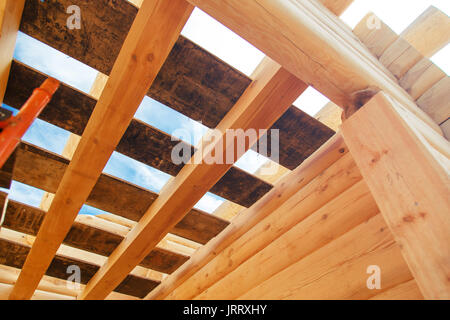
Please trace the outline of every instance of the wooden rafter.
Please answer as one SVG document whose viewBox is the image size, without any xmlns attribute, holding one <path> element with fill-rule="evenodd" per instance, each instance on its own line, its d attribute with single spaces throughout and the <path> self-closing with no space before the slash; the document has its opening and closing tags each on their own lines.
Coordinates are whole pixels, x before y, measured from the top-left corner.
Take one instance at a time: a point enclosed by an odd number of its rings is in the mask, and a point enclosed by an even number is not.
<svg viewBox="0 0 450 320">
<path fill-rule="evenodd" d="M 79 210 L 85 202 L 108 160 L 129 124 L 135 112 L 159 71 L 178 37 L 193 8 L 183 0 L 175 1 L 144 1 L 114 65 L 109 81 L 98 102 L 71 162 L 65 173 L 51 206 L 45 218 L 15 286 L 10 296 L 11 299 L 30 299 L 44 273 L 71 226 Z"/>
<path fill-rule="evenodd" d="M 3 100 L 8 80 L 10 68 L 13 57 L 17 34 L 19 27 L 25 0 L 2 0 L 0 3 L 0 49 L 1 47 L 0 56 L 0 106 Z"/>
<path fill-rule="evenodd" d="M 84 299 L 104 299 L 115 286 L 143 257 L 150 250 L 165 236 L 169 230 L 173 227 L 230 168 L 233 164 L 208 164 L 205 159 L 211 156 L 210 151 L 219 148 L 224 156 L 229 148 L 235 148 L 235 139 L 226 139 L 227 130 L 267 129 L 275 122 L 302 92 L 306 89 L 306 85 L 271 60 L 266 58 L 255 73 L 255 80 L 217 127 L 220 133 L 208 146 L 203 152 L 200 163 L 186 165 L 176 177 L 166 186 L 138 224 L 110 257 L 107 263 L 90 282 L 80 297 Z M 245 147 L 246 150 L 257 141 L 252 138 Z M 212 138 L 205 137 L 205 142 Z M 234 155 L 238 157 L 242 155 Z"/>
<path fill-rule="evenodd" d="M 450 271 L 450 254 L 448 247 L 450 240 L 450 221 L 447 216 L 450 211 L 449 145 L 443 137 L 433 137 L 443 143 L 439 149 L 436 144 L 431 144 L 430 128 L 419 126 L 413 115 L 403 106 L 391 99 L 383 93 L 379 93 L 366 105 L 341 127 L 344 138 L 374 197 L 388 226 L 402 249 L 403 254 L 425 298 L 432 299 L 450 299 L 450 285 L 448 278 Z"/>
<path fill-rule="evenodd" d="M 442 130 L 424 112 L 419 109 L 404 90 L 393 80 L 392 76 L 370 52 L 361 44 L 344 23 L 317 2 L 312 0 L 292 0 L 288 1 L 250 0 L 243 5 L 242 1 L 236 0 L 188 0 L 193 4 L 209 14 L 254 45 L 295 75 L 318 90 L 339 106 L 349 110 L 353 107 L 359 107 L 352 97 L 356 92 L 367 89 L 371 86 L 383 90 L 402 103 L 420 118 L 442 135 Z"/>
</svg>

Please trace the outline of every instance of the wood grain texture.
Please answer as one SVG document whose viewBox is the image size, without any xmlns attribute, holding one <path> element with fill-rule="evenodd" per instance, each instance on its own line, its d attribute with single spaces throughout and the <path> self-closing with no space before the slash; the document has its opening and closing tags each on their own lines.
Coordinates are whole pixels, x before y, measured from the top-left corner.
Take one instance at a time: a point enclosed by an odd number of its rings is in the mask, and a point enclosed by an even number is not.
<svg viewBox="0 0 450 320">
<path fill-rule="evenodd" d="M 255 74 L 255 79 L 231 110 L 220 123 L 217 128 L 219 133 L 213 140 L 207 134 L 203 139 L 204 152 L 199 153 L 201 160 L 186 166 L 182 170 L 161 192 L 159 196 L 127 238 L 116 250 L 111 256 L 108 262 L 90 282 L 81 296 L 84 299 L 104 299 L 115 285 L 128 273 L 131 268 L 169 232 L 173 225 L 179 222 L 201 198 L 230 168 L 232 164 L 218 163 L 209 164 L 208 160 L 212 151 L 224 155 L 230 150 L 234 150 L 236 143 L 236 137 L 229 138 L 226 131 L 240 129 L 244 132 L 249 129 L 257 130 L 270 128 L 273 123 L 289 108 L 298 96 L 306 89 L 307 85 L 293 76 L 280 66 L 269 59 L 265 59 L 258 68 Z M 259 135 L 249 139 L 244 145 L 244 152 L 252 145 L 258 141 Z M 235 162 L 243 154 L 234 154 Z"/>
<path fill-rule="evenodd" d="M 1 47 L 0 56 L 0 105 L 2 104 L 7 85 L 9 74 L 15 46 L 17 34 L 18 32 L 24 6 L 24 0 L 4 0 L 0 2 L 0 49 Z"/>
<path fill-rule="evenodd" d="M 82 206 L 86 201 L 107 162 L 126 130 L 135 113 L 179 36 L 194 7 L 181 0 L 177 1 L 155 0 L 144 2 L 137 15 L 115 62 L 107 84 L 94 110 L 72 159 L 64 174 L 53 201 L 46 215 L 17 282 L 10 296 L 11 299 L 29 299 L 32 295 L 55 253 L 65 237 Z"/>
<path fill-rule="evenodd" d="M 196 148 L 178 140 L 172 141 L 171 136 L 137 119 L 133 119 L 125 132 L 116 149 L 120 153 L 174 176 L 182 169 L 183 165 L 175 165 L 171 159 L 172 148 L 181 142 L 187 149 L 191 148 L 191 155 Z M 95 100 L 80 92 L 63 84 L 39 118 L 46 121 L 76 134 L 82 134 L 95 105 Z M 271 189 L 271 185 L 234 166 L 214 187 L 212 192 L 226 199 L 247 207 L 251 205 Z M 5 101 L 8 105 L 17 108 L 28 98 L 27 94 L 32 92 L 34 86 L 45 79 L 44 75 L 22 64 L 14 62 L 12 68 L 11 76 Z M 287 144 L 283 158 L 296 164 L 311 152 L 310 143 L 314 147 L 320 146 L 332 131 L 324 129 L 313 122 L 305 115 L 299 111 L 294 111 L 297 116 L 297 120 L 303 120 L 305 135 L 317 133 L 311 140 L 302 135 L 297 135 L 300 139 L 305 139 L 306 143 L 296 140 L 301 157 L 293 158 L 287 157 L 288 152 L 295 147 Z M 292 126 L 289 131 L 299 129 Z M 281 143 L 281 147 L 286 146 Z"/>
<path fill-rule="evenodd" d="M 198 249 L 196 253 L 191 256 L 190 260 L 169 277 L 152 293 L 145 298 L 150 299 L 164 299 L 187 281 L 195 274 L 213 260 L 216 254 L 225 250 L 237 240 L 244 235 L 294 194 L 298 189 L 306 186 L 330 166 L 345 155 L 347 151 L 340 135 L 337 134 L 325 144 L 301 165 L 278 181 L 273 189 L 266 195 L 250 208 L 243 211 L 234 218 L 229 226 L 217 237 L 204 246 Z"/>
<path fill-rule="evenodd" d="M 158 195 L 150 191 L 109 175 L 102 174 L 96 184 L 88 198 L 86 204 L 111 213 L 121 216 L 134 221 L 139 221 L 142 216 Z M 55 193 L 68 165 L 69 161 L 60 156 L 23 142 L 17 149 L 16 154 L 18 160 L 15 165 L 13 176 L 14 180 L 21 182 L 48 192 Z M 225 221 L 193 208 L 187 216 L 177 224 L 171 232 L 182 237 L 204 244 L 221 232 L 229 223 Z"/>
<path fill-rule="evenodd" d="M 442 135 L 440 128 L 423 111 L 419 109 L 409 96 L 398 84 L 387 69 L 378 61 L 341 20 L 327 10 L 318 1 L 306 0 L 291 1 L 253 0 L 246 1 L 245 6 L 238 0 L 190 0 L 188 1 L 210 15 L 245 39 L 306 83 L 311 85 L 338 105 L 346 109 L 351 109 L 355 104 L 352 98 L 353 93 L 372 87 L 376 87 L 387 92 L 407 107 L 415 114 L 430 125 L 434 130 Z"/>
<path fill-rule="evenodd" d="M 351 118 L 343 124 L 342 131 L 344 138 L 368 185 L 387 223 L 402 251 L 404 257 L 425 298 L 430 299 L 448 299 L 450 295 L 450 285 L 448 280 L 450 261 L 448 246 L 450 242 L 450 221 L 447 216 L 450 209 L 449 193 L 450 189 L 449 176 L 435 155 L 420 136 L 410 119 L 406 119 L 401 107 L 383 93 L 379 93 L 373 99 Z M 441 137 L 443 143 L 449 144 Z"/>
<path fill-rule="evenodd" d="M 109 256 L 118 245 L 123 240 L 122 236 L 78 222 L 75 222 L 64 240 L 64 243 L 73 247 L 105 256 Z M 9 200 L 8 205 L 3 224 L 3 226 L 9 229 L 31 235 L 36 236 L 46 212 L 39 209 L 22 204 L 13 200 Z M 174 271 L 186 261 L 188 257 L 159 248 L 155 248 L 140 264 L 141 266 L 165 273 L 169 274 Z"/>
<path fill-rule="evenodd" d="M 438 67 L 427 58 L 423 58 L 412 67 L 406 73 L 399 81 L 400 85 L 409 93 L 414 100 L 417 100 L 421 96 L 429 89 L 439 81 L 446 76 L 445 72 Z"/>
<path fill-rule="evenodd" d="M 67 280 L 70 275 L 67 272 L 69 266 L 76 265 L 80 268 L 81 273 L 81 283 L 86 284 L 99 268 L 100 266 L 83 261 L 61 255 L 55 256 L 45 274 L 55 278 Z M 8 239 L 0 238 L 0 264 L 20 269 L 22 268 L 31 247 Z M 118 286 L 116 287 L 114 291 L 121 293 L 138 297 L 143 297 L 160 283 L 151 280 L 133 275 L 128 275 L 126 279 Z"/>
<path fill-rule="evenodd" d="M 427 9 L 403 31 L 400 36 L 410 43 L 414 47 L 425 57 L 430 57 L 448 44 L 450 40 L 450 20 L 449 16 L 432 5 Z"/>
<path fill-rule="evenodd" d="M 436 123 L 440 124 L 446 121 L 450 116 L 450 78 L 447 76 L 445 76 L 424 93 L 417 101 L 417 103 L 421 109 L 425 111 Z"/>
</svg>

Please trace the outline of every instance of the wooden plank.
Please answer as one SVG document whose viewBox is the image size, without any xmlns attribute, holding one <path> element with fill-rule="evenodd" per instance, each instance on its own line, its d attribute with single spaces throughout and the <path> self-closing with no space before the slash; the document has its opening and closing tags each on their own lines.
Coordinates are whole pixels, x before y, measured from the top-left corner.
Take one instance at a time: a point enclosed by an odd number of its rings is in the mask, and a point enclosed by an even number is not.
<svg viewBox="0 0 450 320">
<path fill-rule="evenodd" d="M 68 278 L 67 268 L 72 265 L 77 265 L 81 271 L 81 283 L 85 285 L 94 274 L 98 270 L 100 266 L 83 261 L 61 255 L 56 255 L 51 262 L 45 274 L 51 277 L 67 280 Z M 6 229 L 2 229 L 2 234 L 0 237 L 0 264 L 20 269 L 23 267 L 27 256 L 31 250 L 29 245 L 16 241 L 5 233 Z M 121 293 L 138 297 L 142 297 L 158 285 L 158 282 L 133 275 L 128 275 L 127 277 L 114 291 Z"/>
<path fill-rule="evenodd" d="M 342 123 L 342 108 L 331 102 L 329 102 L 314 116 L 315 118 L 333 130 L 338 131 L 339 128 Z"/>
<path fill-rule="evenodd" d="M 243 263 L 307 217 L 356 183 L 362 179 L 360 173 L 351 157 L 347 154 L 324 171 L 307 185 L 297 190 L 290 198 L 279 204 L 264 218 L 224 249 L 210 254 L 212 258 L 205 266 L 187 279 L 165 298 L 169 299 L 191 299 L 216 283 L 222 278 L 237 268 Z M 296 215 L 291 215 L 286 213 L 296 211 Z"/>
<path fill-rule="evenodd" d="M 444 135 L 446 138 L 446 139 L 450 141 L 450 119 L 441 124 L 441 128 L 444 133 Z"/>
<path fill-rule="evenodd" d="M 31 299 L 32 300 L 75 300 L 75 297 L 62 295 L 44 291 L 40 290 L 36 290 Z M 0 283 L 0 300 L 7 300 L 13 288 L 13 285 L 11 285 Z"/>
<path fill-rule="evenodd" d="M 447 75 L 439 81 L 423 94 L 417 101 L 417 103 L 421 109 L 425 111 L 436 123 L 440 124 L 446 121 L 450 116 L 450 79 Z"/>
<path fill-rule="evenodd" d="M 38 293 L 41 291 L 47 294 L 53 294 L 65 296 L 75 299 L 79 293 L 82 288 L 85 286 L 79 283 L 80 291 L 71 283 L 65 280 L 54 278 L 45 275 L 39 284 L 38 288 L 34 294 Z M 20 269 L 9 267 L 4 265 L 0 265 L 0 283 L 10 286 L 8 292 L 0 296 L 0 300 L 8 298 L 10 291 L 17 280 L 20 273 Z M 138 300 L 137 297 L 127 295 L 116 292 L 112 292 L 110 296 L 108 296 L 106 300 Z M 42 299 L 44 300 L 48 300 L 48 296 L 43 296 Z M 33 296 L 32 299 L 40 299 L 41 297 Z M 55 300 L 52 296 L 50 300 Z"/>
<path fill-rule="evenodd" d="M 370 51 L 374 55 L 378 58 L 380 58 L 387 48 L 398 39 L 398 35 L 388 26 L 372 12 L 369 12 L 356 26 L 353 31 L 354 33 L 359 39 Z"/>
<path fill-rule="evenodd" d="M 81 222 L 75 222 L 64 240 L 65 244 L 84 250 L 105 256 L 109 256 L 119 244 L 123 240 L 124 236 L 112 233 L 102 229 L 89 226 Z M 36 236 L 44 218 L 45 212 L 41 210 L 22 204 L 12 200 L 9 200 L 4 219 L 3 226 L 12 230 Z M 165 250 L 157 247 L 145 258 L 140 263 L 141 266 L 165 273 L 169 274 L 174 271 L 186 261 L 188 257 Z"/>
<path fill-rule="evenodd" d="M 410 69 L 407 72 L 399 81 L 400 85 L 409 93 L 414 100 L 416 100 L 421 96 L 429 89 L 439 81 L 446 76 L 445 72 L 444 72 L 428 59 L 427 58 L 423 58 Z"/>
<path fill-rule="evenodd" d="M 404 39 L 399 36 L 383 53 L 380 58 L 380 62 L 398 79 L 404 76 L 406 72 L 410 69 L 424 57 L 410 44 Z"/>
<path fill-rule="evenodd" d="M 138 222 L 158 195 L 150 191 L 106 174 L 102 174 L 98 180 L 87 200 L 86 204 L 94 207 L 123 217 Z M 24 183 L 51 193 L 55 194 L 69 162 L 67 159 L 29 144 L 22 142 L 16 151 L 17 161 L 14 168 L 13 179 L 19 182 Z M 188 215 L 175 226 L 171 233 L 204 244 L 221 232 L 228 224 L 228 222 L 193 208 Z"/>
<path fill-rule="evenodd" d="M 336 15 L 340 15 L 352 4 L 354 0 L 336 0 L 332 1 L 326 0 L 319 0 L 324 6 Z"/>
<path fill-rule="evenodd" d="M 226 64 L 186 38 L 180 36 L 149 91 L 149 96 L 195 120 L 200 121 L 207 127 L 214 128 L 232 107 L 252 80 Z M 54 3 L 48 3 L 45 11 L 41 11 L 38 18 L 35 13 L 24 15 L 22 31 L 95 68 L 96 63 L 102 56 L 97 56 L 100 52 L 89 50 L 75 50 L 67 45 L 65 38 L 59 34 L 66 31 L 58 27 L 64 22 L 60 13 L 61 7 Z M 295 159 L 289 152 L 302 148 L 307 149 L 308 144 L 314 144 L 317 148 L 334 133 L 318 122 L 311 122 L 303 118 L 304 114 L 293 110 L 290 116 L 299 116 L 298 123 L 306 125 L 314 125 L 310 128 L 300 127 L 289 127 L 285 129 L 281 126 L 281 133 L 290 128 L 285 134 L 293 144 L 280 146 L 280 164 L 286 167 L 296 160 L 296 168 L 304 158 Z M 87 42 L 93 47 L 108 47 L 110 52 L 115 52 L 117 47 L 120 47 L 125 36 L 120 33 L 128 28 L 116 29 L 112 28 L 109 33 L 103 34 L 101 38 L 92 37 L 82 34 L 79 39 L 73 39 L 73 46 L 84 46 Z M 83 4 L 84 19 L 90 20 L 87 24 L 101 30 L 109 27 L 104 17 L 95 17 L 99 13 L 97 4 Z M 121 21 L 121 9 L 112 8 L 109 3 L 105 9 L 111 16 L 111 20 Z M 310 136 L 306 142 L 301 135 L 297 138 L 298 133 L 304 130 L 314 130 L 317 137 L 313 140 Z M 333 1 L 324 1 L 329 6 L 343 7 Z M 46 24 L 46 29 L 36 28 L 35 24 Z M 69 130 L 81 136 L 82 129 L 78 129 L 79 132 Z M 88 121 L 79 123 L 82 127 Z M 11 93 L 13 100 L 17 94 Z M 284 159 L 289 159 L 289 163 L 284 163 Z M 119 3 L 118 7 L 127 6 Z M 47 16 L 53 17 L 48 20 Z M 126 1 L 121 0 L 117 3 Z"/>
<path fill-rule="evenodd" d="M 369 276 L 366 272 L 368 265 L 378 265 L 382 271 L 382 280 L 383 286 L 391 287 L 412 279 L 411 273 L 401 255 L 399 247 L 395 242 L 381 215 L 377 215 L 353 229 L 347 233 L 292 265 L 246 293 L 238 298 L 251 300 L 256 299 L 367 299 L 377 294 L 377 290 L 372 290 L 367 287 L 367 280 Z"/>
<path fill-rule="evenodd" d="M 294 194 L 301 188 L 305 187 L 321 173 L 346 154 L 347 150 L 342 141 L 342 137 L 338 133 L 317 151 L 301 165 L 296 169 L 278 181 L 273 189 L 253 206 L 239 214 L 221 234 L 204 246 L 198 249 L 196 253 L 191 256 L 190 260 L 171 275 L 151 294 L 146 299 L 164 299 L 179 286 L 189 279 L 199 270 L 209 263 L 215 257 L 210 253 L 214 252 L 219 253 L 223 251 L 236 240 L 244 235 Z"/>
<path fill-rule="evenodd" d="M 403 254 L 425 298 L 434 299 L 450 297 L 450 286 L 448 280 L 450 261 L 448 246 L 450 242 L 450 221 L 447 214 L 450 210 L 450 201 L 448 196 L 450 191 L 449 176 L 416 135 L 408 122 L 397 112 L 395 103 L 384 94 L 380 92 L 362 109 L 342 125 L 342 130 L 345 140 L 361 171 L 388 225 L 402 249 Z"/>
<path fill-rule="evenodd" d="M 105 74 L 109 75 L 118 56 L 123 43 L 139 10 L 127 1 L 116 1 L 112 2 L 107 0 L 93 1 L 73 0 L 51 1 L 33 1 L 27 0 L 25 6 L 20 31 L 25 33 L 51 46 L 53 42 L 58 42 L 61 47 L 57 49 L 82 62 L 87 64 Z M 80 32 L 74 32 L 66 27 L 67 16 L 66 9 L 71 5 L 77 5 L 81 10 L 83 23 Z M 116 42 L 112 44 L 109 40 L 114 38 Z"/>
<path fill-rule="evenodd" d="M 203 143 L 207 145 L 207 149 L 200 154 L 202 161 L 185 166 L 182 170 L 161 192 L 159 196 L 127 238 L 110 257 L 107 264 L 99 272 L 88 285 L 81 296 L 82 299 L 103 299 L 111 290 L 129 271 L 130 267 L 139 262 L 145 254 L 155 246 L 175 224 L 179 222 L 183 217 L 208 190 L 228 171 L 232 164 L 228 164 L 224 161 L 227 151 L 235 150 L 236 137 L 227 138 L 227 131 L 239 129 L 245 132 L 249 129 L 255 130 L 268 129 L 286 110 L 308 86 L 269 59 L 265 59 L 255 73 L 255 80 L 244 93 L 233 108 L 217 127 L 217 136 L 211 140 L 211 136 L 204 137 Z M 208 164 L 208 159 L 213 149 L 216 154 L 225 155 L 219 159 L 223 164 L 218 163 Z M 257 141 L 260 136 L 258 131 L 258 136 L 252 137 L 242 146 L 246 150 Z M 242 155 L 234 153 L 234 162 Z"/>
<path fill-rule="evenodd" d="M 172 140 L 171 136 L 136 119 L 133 118 L 124 135 L 117 146 L 116 151 L 171 175 L 176 175 L 181 169 L 183 165 L 175 165 L 171 159 L 172 148 L 181 142 Z M 82 133 L 95 105 L 95 100 L 63 84 L 50 103 L 39 117 L 43 120 L 63 128 L 78 135 Z M 271 189 L 271 185 L 244 172 L 234 166 L 217 184 L 212 191 L 226 199 L 247 207 L 251 205 L 264 194 Z M 295 164 L 298 163 L 311 152 L 311 145 L 316 148 L 320 146 L 331 132 L 324 130 L 308 118 L 295 111 L 289 115 L 300 115 L 297 119 L 302 126 L 305 134 L 295 135 L 300 140 L 293 141 L 293 145 L 281 145 L 280 148 L 286 146 L 280 158 Z M 10 80 L 5 101 L 12 107 L 18 107 L 28 98 L 27 93 L 32 93 L 33 87 L 46 77 L 34 70 L 19 63 L 13 63 Z M 294 161 L 288 156 L 293 147 L 300 149 L 297 153 L 300 157 Z M 293 124 L 294 120 L 281 122 L 280 126 L 291 123 L 289 130 L 298 130 Z M 315 134 L 315 139 L 307 138 L 306 134 Z M 236 186 L 235 182 L 238 178 L 242 182 Z M 188 150 L 190 146 L 183 142 L 184 147 Z M 282 135 L 289 135 L 288 131 Z M 195 147 L 191 147 L 193 153 Z"/>
<path fill-rule="evenodd" d="M 361 181 L 342 193 L 283 234 L 264 248 L 239 265 L 231 272 L 195 297 L 195 299 L 209 300 L 217 298 L 231 300 L 236 299 L 262 282 L 317 250 L 379 213 L 378 208 L 369 190 L 364 181 Z M 285 215 L 300 215 L 304 207 L 300 205 L 284 212 Z M 261 239 L 267 235 L 260 234 Z M 234 255 L 229 258 L 234 260 Z M 279 254 L 285 252 L 290 254 Z M 241 251 L 246 249 L 237 249 Z"/>
<path fill-rule="evenodd" d="M 2 104 L 7 85 L 12 60 L 18 31 L 24 6 L 25 0 L 2 0 L 0 3 L 0 48 L 2 48 L 0 52 L 0 105 Z"/>
<path fill-rule="evenodd" d="M 450 40 L 450 18 L 443 12 L 433 6 L 431 6 L 425 11 L 401 33 L 401 37 L 407 41 L 421 53 L 425 57 L 430 57 L 448 44 Z"/>
<path fill-rule="evenodd" d="M 413 279 L 389 289 L 375 296 L 370 298 L 370 300 L 424 300 L 423 296 L 420 291 L 415 280 Z"/>
<path fill-rule="evenodd" d="M 27 258 L 18 280 L 10 296 L 11 299 L 26 299 L 30 298 L 59 246 L 69 230 L 78 212 L 88 197 L 108 160 L 124 133 L 137 109 L 176 41 L 193 8 L 183 0 L 177 1 L 145 1 L 128 34 L 118 57 L 114 64 L 108 83 L 90 118 L 79 145 L 63 177 L 51 206 L 45 217 L 35 242 Z"/>
<path fill-rule="evenodd" d="M 241 36 L 270 57 L 279 63 L 298 78 L 311 85 L 338 105 L 350 111 L 353 107 L 359 107 L 358 102 L 351 98 L 355 93 L 370 87 L 375 87 L 385 91 L 408 108 L 421 119 L 442 135 L 440 128 L 423 111 L 418 108 L 408 95 L 391 76 L 389 71 L 378 61 L 348 28 L 342 21 L 314 0 L 285 1 L 279 0 L 253 0 L 247 1 L 245 7 L 240 0 L 189 0 L 189 2 L 198 7 Z"/>
</svg>

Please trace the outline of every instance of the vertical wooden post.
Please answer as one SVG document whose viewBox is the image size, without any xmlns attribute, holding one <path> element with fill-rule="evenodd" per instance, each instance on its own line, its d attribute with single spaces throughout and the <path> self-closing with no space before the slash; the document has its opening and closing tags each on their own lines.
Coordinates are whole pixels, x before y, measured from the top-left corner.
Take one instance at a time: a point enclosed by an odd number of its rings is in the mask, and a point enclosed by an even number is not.
<svg viewBox="0 0 450 320">
<path fill-rule="evenodd" d="M 450 183 L 448 167 L 448 155 L 442 154 L 442 149 L 438 150 L 428 143 L 430 136 L 421 134 L 431 129 L 427 127 L 417 127 L 417 119 L 411 118 L 402 107 L 383 93 L 379 93 L 340 127 L 345 141 L 354 158 L 396 240 L 400 245 L 404 256 L 425 298 L 430 299 L 450 299 Z M 435 141 L 448 150 L 448 142 L 442 137 L 438 137 L 443 141 Z"/>
</svg>

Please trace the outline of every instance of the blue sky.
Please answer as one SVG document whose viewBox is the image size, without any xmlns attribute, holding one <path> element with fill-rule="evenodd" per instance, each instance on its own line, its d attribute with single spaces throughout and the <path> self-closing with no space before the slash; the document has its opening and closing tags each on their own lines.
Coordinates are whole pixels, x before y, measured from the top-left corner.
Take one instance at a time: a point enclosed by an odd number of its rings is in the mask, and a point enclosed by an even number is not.
<svg viewBox="0 0 450 320">
<path fill-rule="evenodd" d="M 264 54 L 201 11 L 196 8 L 182 32 L 182 34 L 242 72 L 249 76 L 263 58 Z M 54 77 L 79 90 L 88 93 L 97 75 L 97 71 L 24 34 L 19 32 L 14 58 L 44 73 Z M 405 7 L 403 1 L 381 0 L 376 1 L 356 0 L 352 6 L 341 17 L 350 27 L 354 27 L 368 11 L 373 11 L 396 32 L 400 33 L 411 22 L 430 5 L 435 5 L 449 15 L 450 1 L 428 0 L 411 0 Z M 137 118 L 169 134 L 173 134 L 176 129 L 183 129 L 190 133 L 192 138 L 179 137 L 194 145 L 199 142 L 194 137 L 200 137 L 208 130 L 204 126 L 146 96 L 134 117 Z M 105 167 L 104 172 L 126 180 L 158 193 L 170 177 L 169 175 L 115 152 Z M 23 140 L 56 153 L 61 153 L 69 136 L 69 132 L 37 119 L 24 137 Z M 12 199 L 38 207 L 44 191 L 42 191 L 13 181 L 10 195 Z M 294 104 L 312 116 L 327 103 L 328 99 L 310 87 Z M 268 160 L 250 150 L 235 165 L 252 174 Z M 222 198 L 208 193 L 195 207 L 211 213 L 223 202 Z M 448 74 L 450 50 L 448 45 L 431 59 Z M 85 205 L 80 213 L 85 214 L 97 214 L 101 211 Z M 401 5 L 401 15 L 395 7 Z"/>
</svg>

